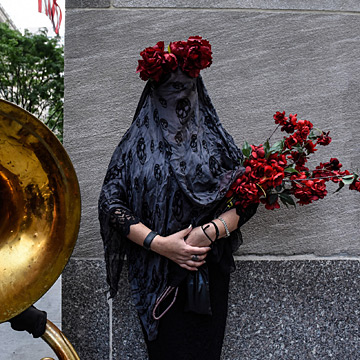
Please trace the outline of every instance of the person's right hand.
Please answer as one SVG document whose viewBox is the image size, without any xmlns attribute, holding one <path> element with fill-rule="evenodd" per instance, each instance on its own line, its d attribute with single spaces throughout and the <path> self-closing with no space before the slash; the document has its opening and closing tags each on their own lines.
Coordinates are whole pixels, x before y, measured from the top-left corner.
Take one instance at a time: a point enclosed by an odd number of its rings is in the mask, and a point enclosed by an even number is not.
<svg viewBox="0 0 360 360">
<path fill-rule="evenodd" d="M 151 250 L 156 252 L 161 255 L 164 256 L 178 264 L 180 266 L 188 270 L 195 271 L 199 267 L 205 263 L 204 259 L 206 258 L 208 251 L 212 249 L 209 247 L 197 247 L 189 245 L 185 241 L 186 236 L 191 232 L 192 228 L 190 225 L 190 227 L 165 237 L 158 235 L 154 238 L 151 244 Z M 193 257 L 195 254 L 197 257 L 197 261 L 194 261 Z"/>
</svg>

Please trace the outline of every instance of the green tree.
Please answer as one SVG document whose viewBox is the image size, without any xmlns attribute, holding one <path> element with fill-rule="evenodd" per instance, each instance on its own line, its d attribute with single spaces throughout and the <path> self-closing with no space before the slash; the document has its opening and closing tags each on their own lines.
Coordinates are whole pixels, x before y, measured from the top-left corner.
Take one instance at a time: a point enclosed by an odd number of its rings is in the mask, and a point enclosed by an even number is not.
<svg viewBox="0 0 360 360">
<path fill-rule="evenodd" d="M 64 76 L 64 64 L 63 47 L 59 43 L 59 38 L 48 38 L 46 29 L 43 29 L 34 35 L 26 30 L 23 36 L 19 31 L 10 29 L 6 23 L 0 23 L 0 97 L 16 104 L 33 114 L 43 122 L 62 140 L 63 122 Z"/>
</svg>

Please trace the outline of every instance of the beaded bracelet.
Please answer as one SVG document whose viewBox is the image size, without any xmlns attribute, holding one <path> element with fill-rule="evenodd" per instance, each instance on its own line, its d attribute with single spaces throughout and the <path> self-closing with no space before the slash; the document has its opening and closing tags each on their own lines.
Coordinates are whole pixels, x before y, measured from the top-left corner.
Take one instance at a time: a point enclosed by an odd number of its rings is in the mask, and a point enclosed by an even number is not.
<svg viewBox="0 0 360 360">
<path fill-rule="evenodd" d="M 159 235 L 154 231 L 151 231 L 146 237 L 144 240 L 143 245 L 143 247 L 147 250 L 151 250 L 151 248 L 150 247 L 152 242 L 155 237 L 155 236 Z"/>
<path fill-rule="evenodd" d="M 222 223 L 224 226 L 226 234 L 225 237 L 229 237 L 230 235 L 230 233 L 227 225 L 224 219 L 220 217 L 218 217 L 218 218 Z"/>
</svg>

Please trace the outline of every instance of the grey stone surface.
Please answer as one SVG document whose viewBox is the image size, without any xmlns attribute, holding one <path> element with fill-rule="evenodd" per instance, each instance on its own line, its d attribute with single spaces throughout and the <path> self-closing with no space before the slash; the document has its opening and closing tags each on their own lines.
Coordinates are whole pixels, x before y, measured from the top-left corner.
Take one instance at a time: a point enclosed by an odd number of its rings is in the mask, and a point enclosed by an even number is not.
<svg viewBox="0 0 360 360">
<path fill-rule="evenodd" d="M 227 333 L 223 350 L 223 360 L 233 360 L 294 359 L 298 360 L 339 359 L 358 359 L 360 351 L 360 314 L 359 261 L 247 261 L 237 263 L 238 268 L 232 279 Z"/>
<path fill-rule="evenodd" d="M 125 270 L 121 277 L 119 284 L 119 294 L 114 299 L 112 305 L 112 322 L 113 330 L 112 334 L 113 344 L 113 359 L 119 359 L 123 360 L 134 359 L 147 359 L 147 354 L 146 347 L 143 338 L 140 322 L 136 314 L 135 308 L 132 304 L 130 290 L 127 279 L 127 271 Z"/>
<path fill-rule="evenodd" d="M 285 359 L 308 360 L 345 359 L 356 360 L 360 351 L 360 304 L 360 261 L 238 261 L 236 273 L 232 274 L 228 321 L 223 350 L 222 360 L 242 360 Z M 129 302 L 129 290 L 124 275 L 119 286 L 121 290 L 113 303 L 113 359 L 146 359 L 146 352 L 137 317 L 132 306 Z"/>
<path fill-rule="evenodd" d="M 358 15 L 339 14 L 220 11 L 167 10 L 68 10 L 67 25 L 65 44 L 65 145 L 74 163 L 80 181 L 83 203 L 83 212 L 79 240 L 75 250 L 76 257 L 101 257 L 103 253 L 97 218 L 97 199 L 111 154 L 131 121 L 144 84 L 135 72 L 140 50 L 161 40 L 167 42 L 186 38 L 190 35 L 199 34 L 211 41 L 215 59 L 211 68 L 203 71 L 203 77 L 221 120 L 240 146 L 246 140 L 251 143 L 262 143 L 274 129 L 272 115 L 278 110 L 298 113 L 300 117 L 313 121 L 316 126 L 327 131 L 331 130 L 333 143 L 315 154 L 316 162 L 327 161 L 331 157 L 339 157 L 345 168 L 358 169 L 360 149 L 359 103 L 360 24 Z M 346 191 L 309 206 L 273 212 L 262 210 L 243 229 L 245 244 L 240 250 L 241 254 L 271 254 L 360 255 L 359 216 L 359 193 Z"/>
<path fill-rule="evenodd" d="M 110 0 L 66 0 L 65 3 L 65 7 L 69 9 L 72 8 L 109 8 L 111 3 Z"/>
<path fill-rule="evenodd" d="M 51 357 L 56 359 L 56 355 L 52 349 L 40 338 L 35 339 L 28 333 L 24 331 L 20 332 L 12 330 L 9 323 L 0 324 L 0 335 L 1 343 L 0 360 L 37 360 L 41 359 L 45 357 Z M 59 327 L 59 323 L 54 323 L 55 325 Z"/>
<path fill-rule="evenodd" d="M 104 261 L 98 260 L 85 260 L 71 259 L 67 265 L 63 273 L 62 302 L 62 320 L 63 326 L 62 330 L 74 347 L 81 359 L 92 360 L 109 359 L 109 310 L 107 300 L 105 293 L 107 289 Z"/>
<path fill-rule="evenodd" d="M 313 1 L 305 0 L 224 0 L 220 1 L 208 0 L 200 0 L 196 1 L 188 0 L 125 0 L 113 0 L 113 5 L 116 7 L 170 7 L 179 8 L 183 7 L 190 8 L 220 8 L 224 9 L 229 8 L 252 9 L 270 9 L 293 10 L 323 10 L 346 11 L 360 11 L 360 3 L 356 0 L 311 0 Z"/>
<path fill-rule="evenodd" d="M 0 335 L 1 343 L 0 360 L 38 360 L 46 356 L 56 358 L 54 351 L 41 339 L 35 339 L 28 333 L 24 331 L 20 332 L 12 330 L 9 323 L 2 323 L 0 326 Z M 39 309 L 47 312 L 47 318 L 55 324 L 61 330 L 61 279 L 60 277 L 49 290 L 40 300 L 35 303 L 35 306 Z"/>
</svg>

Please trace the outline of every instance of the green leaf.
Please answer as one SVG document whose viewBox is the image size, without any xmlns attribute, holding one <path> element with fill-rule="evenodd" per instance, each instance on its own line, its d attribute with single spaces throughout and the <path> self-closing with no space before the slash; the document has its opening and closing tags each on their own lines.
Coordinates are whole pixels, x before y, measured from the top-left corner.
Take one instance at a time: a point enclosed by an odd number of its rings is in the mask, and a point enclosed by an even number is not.
<svg viewBox="0 0 360 360">
<path fill-rule="evenodd" d="M 339 187 L 338 188 L 334 193 L 338 192 L 344 187 L 344 183 L 343 182 L 339 182 Z"/>
<path fill-rule="evenodd" d="M 264 143 L 263 148 L 265 153 L 265 157 L 267 155 L 270 149 L 270 147 L 269 140 L 268 140 Z"/>
<path fill-rule="evenodd" d="M 281 202 L 288 208 L 289 208 L 289 206 L 287 202 L 285 201 L 280 197 Z"/>
<path fill-rule="evenodd" d="M 277 193 L 275 194 L 270 194 L 268 197 L 268 201 L 270 205 L 271 203 L 271 205 L 275 203 L 276 202 L 278 198 L 278 194 Z"/>
<path fill-rule="evenodd" d="M 293 198 L 288 191 L 284 192 L 279 194 L 280 200 L 284 203 L 292 205 L 295 207 L 296 207 L 296 204 Z"/>
<path fill-rule="evenodd" d="M 289 168 L 285 168 L 284 171 L 290 173 L 299 173 L 296 169 L 292 167 L 287 167 Z"/>
<path fill-rule="evenodd" d="M 298 152 L 300 153 L 304 153 L 306 152 L 302 145 L 298 144 L 292 148 L 294 149 Z"/>
<path fill-rule="evenodd" d="M 348 185 L 352 184 L 354 180 L 354 175 L 347 175 L 343 177 L 342 176 L 341 181 L 342 183 Z"/>
<path fill-rule="evenodd" d="M 275 143 L 270 147 L 269 152 L 269 153 L 273 153 L 280 152 L 283 150 L 284 145 L 284 141 L 282 140 L 280 141 L 279 141 Z"/>
<path fill-rule="evenodd" d="M 319 136 L 320 135 L 316 135 L 314 130 L 311 130 L 309 136 L 308 134 L 308 139 L 311 140 L 316 140 Z"/>
<path fill-rule="evenodd" d="M 243 147 L 242 146 L 242 151 L 243 155 L 247 158 L 249 158 L 251 153 L 252 148 L 251 147 L 248 143 L 249 142 L 245 141 Z"/>
</svg>

